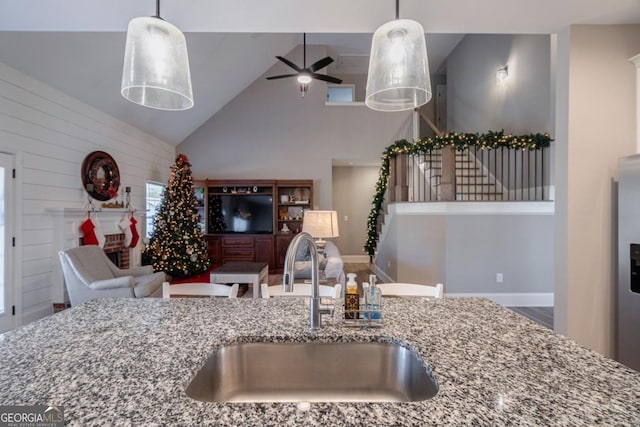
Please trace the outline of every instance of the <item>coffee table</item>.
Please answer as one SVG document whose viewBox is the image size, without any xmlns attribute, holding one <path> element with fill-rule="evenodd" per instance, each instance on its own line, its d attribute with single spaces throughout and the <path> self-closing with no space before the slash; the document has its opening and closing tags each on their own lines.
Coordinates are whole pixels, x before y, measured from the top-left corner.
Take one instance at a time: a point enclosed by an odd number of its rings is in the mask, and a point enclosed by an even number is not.
<svg viewBox="0 0 640 427">
<path fill-rule="evenodd" d="M 210 283 L 250 283 L 253 287 L 253 298 L 260 298 L 260 283 L 268 283 L 268 263 L 262 262 L 227 262 L 215 270 L 210 273 Z"/>
</svg>

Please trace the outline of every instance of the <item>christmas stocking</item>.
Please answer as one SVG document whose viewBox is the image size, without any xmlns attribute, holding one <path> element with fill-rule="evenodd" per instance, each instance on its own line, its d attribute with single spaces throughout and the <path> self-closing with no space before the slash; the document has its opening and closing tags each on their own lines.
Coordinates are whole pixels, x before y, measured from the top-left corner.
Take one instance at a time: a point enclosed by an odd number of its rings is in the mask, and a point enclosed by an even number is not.
<svg viewBox="0 0 640 427">
<path fill-rule="evenodd" d="M 133 248 L 137 246 L 139 239 L 139 234 L 137 230 L 137 220 L 132 216 L 131 215 L 130 224 L 130 232 L 132 236 L 131 241 L 129 247 Z"/>
<path fill-rule="evenodd" d="M 124 234 L 124 246 L 126 247 L 130 247 L 132 239 L 131 224 L 129 220 L 125 215 L 120 222 L 118 224 L 119 228 L 121 229 Z"/>
<path fill-rule="evenodd" d="M 100 247 L 103 248 L 105 244 L 106 240 L 106 238 L 104 234 L 101 229 L 100 224 L 97 218 L 93 218 L 92 221 L 95 227 L 93 231 L 96 237 L 98 243 L 96 244 Z"/>
<path fill-rule="evenodd" d="M 96 235 L 94 231 L 95 230 L 95 226 L 91 219 L 89 218 L 81 224 L 80 228 L 83 233 L 83 239 L 84 245 L 99 245 Z"/>
</svg>

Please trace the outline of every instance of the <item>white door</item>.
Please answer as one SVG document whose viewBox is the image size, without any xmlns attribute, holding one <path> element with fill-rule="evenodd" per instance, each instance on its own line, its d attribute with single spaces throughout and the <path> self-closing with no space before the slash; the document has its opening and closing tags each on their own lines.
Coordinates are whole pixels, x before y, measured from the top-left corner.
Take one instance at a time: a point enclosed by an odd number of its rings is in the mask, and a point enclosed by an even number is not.
<svg viewBox="0 0 640 427">
<path fill-rule="evenodd" d="M 12 249 L 13 243 L 12 222 L 13 202 L 12 198 L 14 182 L 12 177 L 13 171 L 13 159 L 11 155 L 0 153 L 0 333 L 7 331 L 14 327 L 13 297 L 12 270 Z"/>
</svg>

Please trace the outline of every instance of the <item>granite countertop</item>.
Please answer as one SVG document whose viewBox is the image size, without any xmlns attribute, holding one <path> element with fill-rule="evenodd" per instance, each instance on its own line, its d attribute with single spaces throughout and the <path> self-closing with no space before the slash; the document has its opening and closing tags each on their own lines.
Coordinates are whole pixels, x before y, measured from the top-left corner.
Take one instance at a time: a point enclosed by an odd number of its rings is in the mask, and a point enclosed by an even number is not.
<svg viewBox="0 0 640 427">
<path fill-rule="evenodd" d="M 304 300 L 284 298 L 267 300 L 231 299 L 142 299 L 96 300 L 0 335 L 0 404 L 63 404 L 68 425 L 293 425 L 324 426 L 332 425 L 537 426 L 580 426 L 595 425 L 640 426 L 640 373 L 604 357 L 487 300 L 474 298 L 434 300 L 385 298 L 383 329 L 346 329 L 337 317 L 313 335 L 308 330 L 308 306 Z M 185 395 L 185 387 L 213 350 L 223 345 L 250 340 L 274 341 L 390 341 L 405 343 L 425 360 L 439 381 L 439 392 L 432 400 L 404 403 L 312 403 L 310 409 L 302 412 L 294 403 L 228 404 L 198 402 Z"/>
</svg>

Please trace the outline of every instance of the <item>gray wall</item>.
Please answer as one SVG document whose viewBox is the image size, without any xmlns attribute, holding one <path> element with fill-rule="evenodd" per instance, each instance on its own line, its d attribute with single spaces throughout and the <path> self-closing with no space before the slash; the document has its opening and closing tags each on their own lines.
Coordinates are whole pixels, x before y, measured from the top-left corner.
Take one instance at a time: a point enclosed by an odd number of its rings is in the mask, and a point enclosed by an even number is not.
<svg viewBox="0 0 640 427">
<path fill-rule="evenodd" d="M 385 214 L 384 219 L 383 232 L 379 235 L 380 239 L 377 243 L 376 252 L 374 262 L 378 269 L 378 275 L 383 281 L 394 282 L 398 276 L 398 249 L 399 245 L 415 245 L 421 240 L 416 238 L 417 242 L 412 241 L 408 242 L 398 242 L 398 224 L 399 220 L 398 216 Z"/>
<path fill-rule="evenodd" d="M 467 35 L 457 46 L 447 59 L 447 98 L 448 130 L 459 132 L 480 132 L 503 129 L 507 132 L 517 134 L 550 131 L 550 37 L 546 35 Z M 497 86 L 496 81 L 496 70 L 507 65 L 509 76 L 505 86 Z"/>
<path fill-rule="evenodd" d="M 338 213 L 340 237 L 332 239 L 340 249 L 342 255 L 365 255 L 363 247 L 366 240 L 367 220 L 370 211 L 380 167 L 376 166 L 333 166 L 333 207 Z M 348 217 L 347 221 L 344 216 Z"/>
<path fill-rule="evenodd" d="M 329 73 L 330 74 L 340 78 L 343 80 L 342 84 L 350 84 L 354 85 L 354 102 L 364 102 L 365 100 L 367 78 L 367 74 L 342 74 L 338 75 Z"/>
<path fill-rule="evenodd" d="M 439 282 L 445 283 L 445 293 L 479 293 L 488 294 L 553 293 L 553 214 L 511 214 L 489 215 L 465 214 L 444 215 L 438 214 L 417 215 L 394 215 L 390 225 L 389 235 L 385 237 L 385 241 L 402 243 L 386 245 L 375 261 L 381 268 L 391 264 L 387 272 L 396 282 L 435 284 Z M 496 273 L 503 273 L 504 283 L 496 283 Z"/>
<path fill-rule="evenodd" d="M 332 207 L 332 159 L 346 159 L 378 161 L 384 148 L 396 140 L 411 134 L 411 112 L 387 113 L 374 111 L 364 106 L 326 106 L 326 83 L 313 81 L 305 98 L 301 98 L 296 79 L 267 80 L 259 78 L 176 148 L 176 153 L 185 153 L 191 161 L 194 177 L 224 179 L 314 179 L 314 201 L 317 208 L 328 209 Z M 307 46 L 307 64 L 326 55 L 326 47 Z M 263 77 L 291 72 L 283 64 L 275 64 Z M 286 58 L 302 64 L 302 49 L 297 48 Z M 213 80 L 210 84 L 225 84 Z"/>
</svg>

